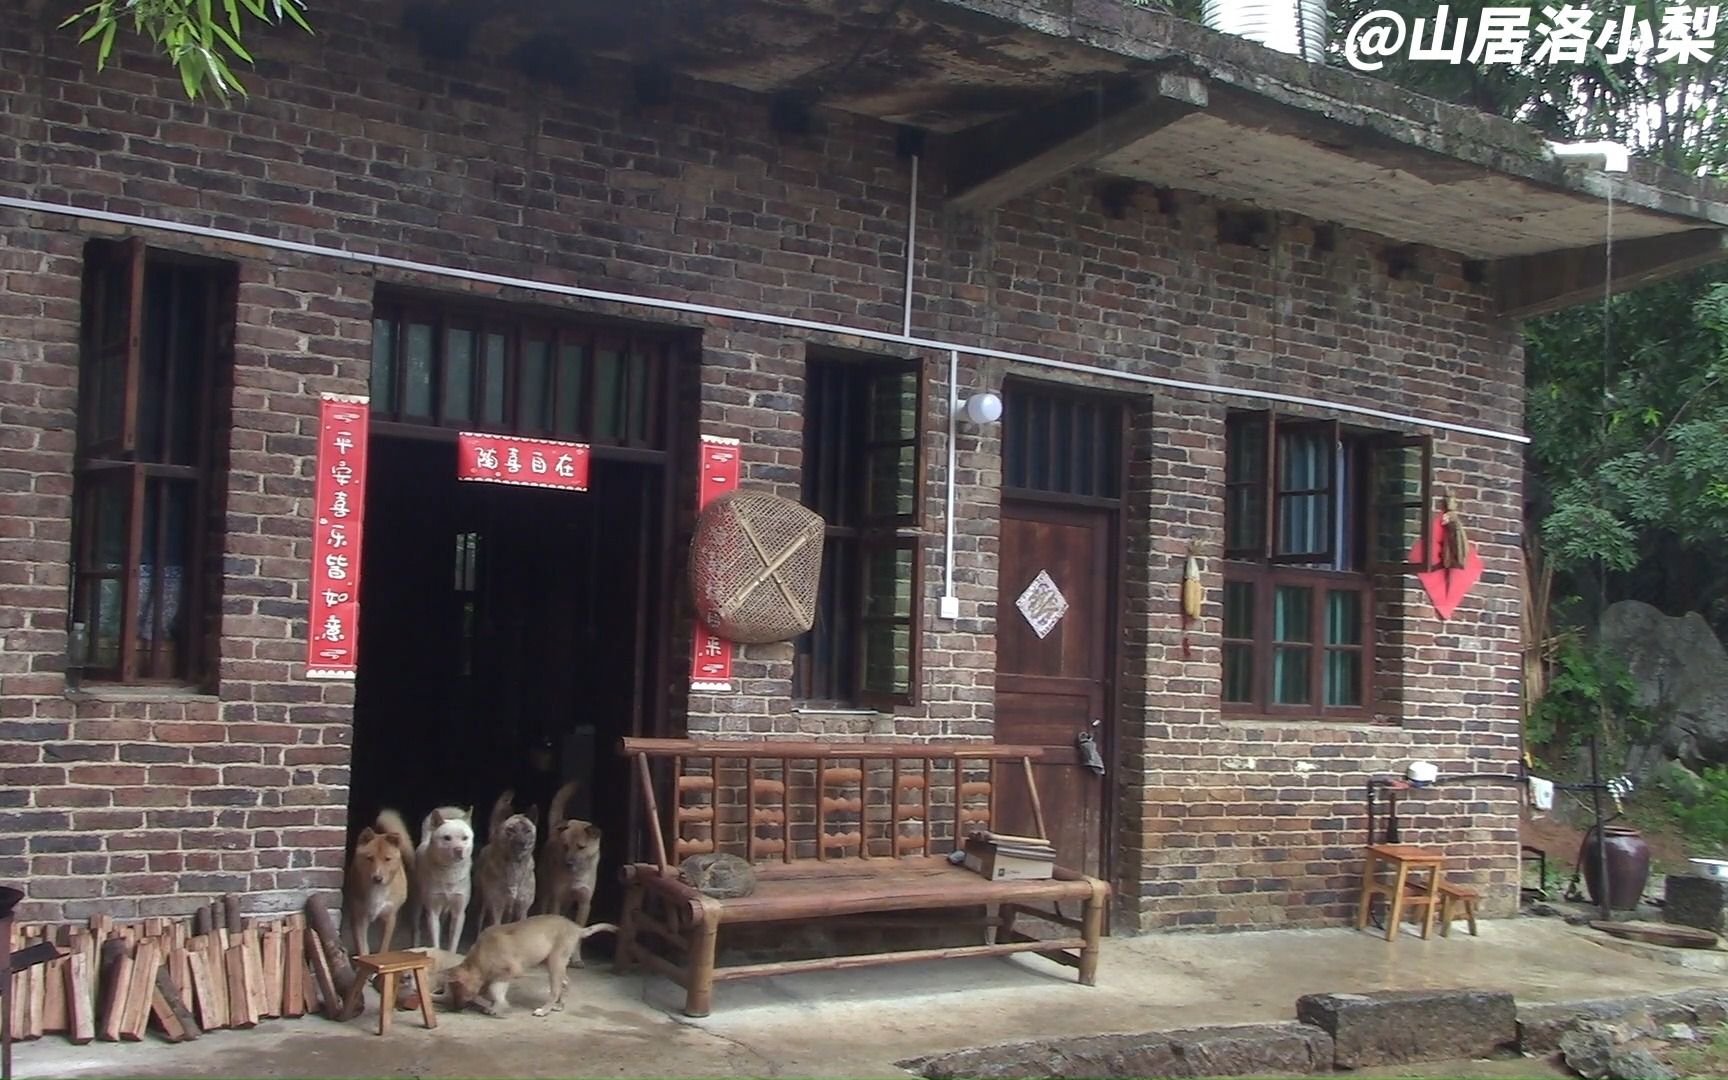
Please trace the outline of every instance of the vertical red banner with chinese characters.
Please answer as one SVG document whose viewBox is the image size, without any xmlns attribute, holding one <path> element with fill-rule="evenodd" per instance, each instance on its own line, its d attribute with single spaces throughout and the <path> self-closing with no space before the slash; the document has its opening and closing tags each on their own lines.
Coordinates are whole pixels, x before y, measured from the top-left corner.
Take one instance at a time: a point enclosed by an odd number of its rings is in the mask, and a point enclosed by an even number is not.
<svg viewBox="0 0 1728 1080">
<path fill-rule="evenodd" d="M 363 517 L 364 513 L 369 409 L 367 397 L 326 394 L 321 401 L 315 478 L 307 679 L 356 679 Z"/>
<path fill-rule="evenodd" d="M 700 448 L 698 513 L 719 496 L 737 489 L 740 477 L 740 444 L 738 440 L 703 435 Z M 691 689 L 714 692 L 731 692 L 735 689 L 732 677 L 733 644 L 715 634 L 698 619 L 695 623 Z"/>
</svg>

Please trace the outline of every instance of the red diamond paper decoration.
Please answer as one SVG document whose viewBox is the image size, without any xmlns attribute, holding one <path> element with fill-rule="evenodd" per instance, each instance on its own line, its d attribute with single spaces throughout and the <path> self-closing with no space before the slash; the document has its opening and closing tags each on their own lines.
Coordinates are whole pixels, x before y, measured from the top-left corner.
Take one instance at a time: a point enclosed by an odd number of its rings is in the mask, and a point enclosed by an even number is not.
<svg viewBox="0 0 1728 1080">
<path fill-rule="evenodd" d="M 1484 567 L 1475 545 L 1470 545 L 1464 567 L 1456 569 L 1439 568 L 1422 572 L 1416 575 L 1431 599 L 1439 616 L 1444 620 L 1452 615 L 1469 592 L 1479 581 Z M 1438 567 L 1442 543 L 1442 515 L 1436 515 L 1430 529 L 1428 558 L 1422 558 L 1420 539 L 1412 548 L 1409 561 Z"/>
</svg>

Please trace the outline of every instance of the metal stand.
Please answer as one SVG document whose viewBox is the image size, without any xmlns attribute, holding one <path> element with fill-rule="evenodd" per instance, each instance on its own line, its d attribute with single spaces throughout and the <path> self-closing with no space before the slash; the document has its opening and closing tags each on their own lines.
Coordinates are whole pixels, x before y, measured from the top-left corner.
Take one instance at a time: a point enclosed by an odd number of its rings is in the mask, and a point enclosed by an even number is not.
<svg viewBox="0 0 1728 1080">
<path fill-rule="evenodd" d="M 1397 803 L 1399 793 L 1417 787 L 1406 781 L 1397 779 L 1371 779 L 1366 783 L 1367 845 L 1399 842 Z M 1612 919 L 1612 910 L 1608 894 L 1606 850 L 1602 796 L 1610 788 L 1602 779 L 1599 766 L 1598 736 L 1592 732 L 1590 743 L 1591 778 L 1589 784 L 1555 784 L 1556 791 L 1591 792 L 1596 841 L 1595 845 L 1600 887 L 1598 905 L 1603 919 Z M 1528 783 L 1528 767 L 1521 760 L 1516 774 L 1467 774 L 1438 777 L 1424 788 L 1458 783 L 1523 785 Z M 1385 791 L 1387 803 L 1386 825 L 1383 837 L 1376 838 L 1378 794 Z"/>
<path fill-rule="evenodd" d="M 1593 730 L 1590 737 L 1591 782 L 1589 786 L 1591 793 L 1595 840 L 1595 854 L 1598 870 L 1598 907 L 1603 920 L 1612 920 L 1612 912 L 1607 864 L 1605 833 L 1601 796 L 1605 788 L 1600 774 L 1598 734 Z"/>
</svg>

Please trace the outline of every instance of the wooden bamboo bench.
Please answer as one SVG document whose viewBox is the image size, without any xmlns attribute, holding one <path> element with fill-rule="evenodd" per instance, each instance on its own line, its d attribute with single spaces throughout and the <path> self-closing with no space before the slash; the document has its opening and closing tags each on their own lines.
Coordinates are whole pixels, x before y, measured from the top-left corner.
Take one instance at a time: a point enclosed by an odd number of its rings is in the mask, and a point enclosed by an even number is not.
<svg viewBox="0 0 1728 1080">
<path fill-rule="evenodd" d="M 996 825 L 998 768 L 1020 765 L 1038 834 L 1047 836 L 1031 767 L 1041 748 L 973 743 L 848 743 L 625 739 L 620 751 L 634 762 L 633 781 L 649 823 L 655 861 L 624 867 L 626 891 L 616 957 L 618 971 L 640 964 L 685 988 L 687 1016 L 709 1015 L 714 981 L 937 959 L 1033 952 L 1077 969 L 1080 983 L 1094 986 L 1108 887 L 1104 882 L 1058 866 L 1052 880 L 994 881 L 948 861 L 948 853 L 972 831 Z M 836 916 L 995 906 L 999 914 L 985 920 L 985 943 L 716 967 L 718 934 L 722 926 L 813 920 Z M 757 885 L 749 896 L 722 900 L 704 895 L 678 880 L 678 862 L 691 855 L 720 851 L 739 855 L 754 864 Z M 1017 913 L 1054 923 L 1063 936 L 1040 940 L 1013 928 Z M 666 773 L 672 804 L 664 816 L 656 794 L 655 773 Z M 1067 899 L 1080 902 L 1080 918 L 1065 917 L 1058 905 Z M 668 959 L 646 946 L 650 936 L 682 959 Z"/>
</svg>

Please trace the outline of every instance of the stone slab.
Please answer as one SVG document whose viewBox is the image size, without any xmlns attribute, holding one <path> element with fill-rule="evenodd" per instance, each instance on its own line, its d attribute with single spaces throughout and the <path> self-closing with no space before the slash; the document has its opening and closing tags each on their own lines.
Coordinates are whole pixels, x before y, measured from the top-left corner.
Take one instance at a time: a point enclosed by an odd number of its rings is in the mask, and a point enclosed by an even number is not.
<svg viewBox="0 0 1728 1080">
<path fill-rule="evenodd" d="M 1559 1050 L 1563 1036 L 1590 1022 L 1609 1025 L 1632 1036 L 1653 1034 L 1670 1024 L 1684 1024 L 1697 1028 L 1710 1027 L 1728 1018 L 1728 990 L 1703 989 L 1662 995 L 1527 1005 L 1518 1007 L 1519 1050 L 1529 1054 L 1547 1054 Z"/>
<path fill-rule="evenodd" d="M 1332 1038 L 1316 1028 L 1298 1023 L 1269 1024 L 1209 1027 L 1138 1034 L 1117 1034 L 1045 1040 L 969 1049 L 900 1063 L 902 1067 L 934 1080 L 1016 1080 L 1106 1077 L 1167 1077 L 1171 1078 L 1314 1074 L 1332 1072 Z"/>
<path fill-rule="evenodd" d="M 1322 1029 L 1333 1037 L 1336 1067 L 1348 1069 L 1411 1062 L 1486 1057 L 1516 1046 L 1518 1035 L 1516 1007 L 1510 992 L 1463 989 L 1445 990 L 1390 991 L 1364 994 L 1340 993 L 1308 995 L 1297 1000 L 1298 1019 Z"/>
<path fill-rule="evenodd" d="M 1724 909 L 1728 904 L 1728 881 L 1716 878 L 1688 875 L 1669 875 L 1665 880 L 1663 918 L 1668 922 L 1711 931 L 1720 934 L 1724 929 Z"/>
</svg>

